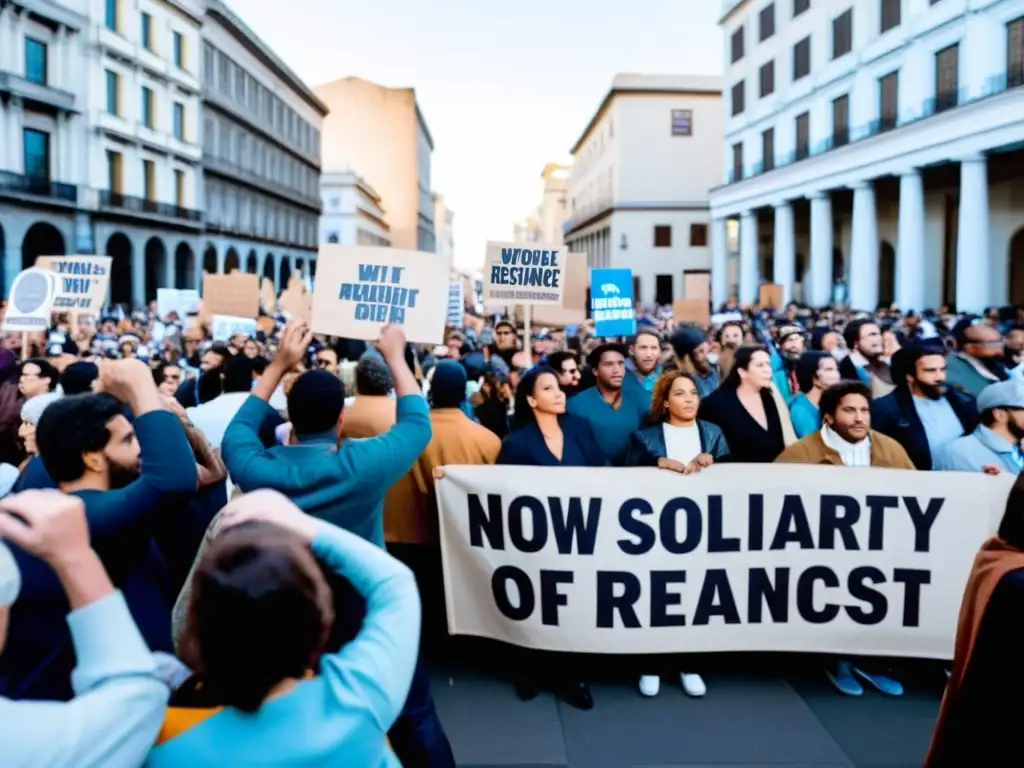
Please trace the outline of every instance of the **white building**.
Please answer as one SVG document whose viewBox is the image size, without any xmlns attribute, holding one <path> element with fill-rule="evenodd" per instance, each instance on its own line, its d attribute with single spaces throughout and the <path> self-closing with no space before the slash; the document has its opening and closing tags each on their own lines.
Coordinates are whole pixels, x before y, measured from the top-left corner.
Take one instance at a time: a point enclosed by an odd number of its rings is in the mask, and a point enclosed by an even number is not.
<svg viewBox="0 0 1024 768">
<path fill-rule="evenodd" d="M 1024 8 L 1023 0 L 725 0 L 721 24 L 724 34 L 727 108 L 724 185 L 712 191 L 713 299 L 724 302 L 733 291 L 727 251 L 727 220 L 739 220 L 738 299 L 743 303 L 755 302 L 762 280 L 782 285 L 784 296 L 820 306 L 845 293 L 852 308 L 868 310 L 894 301 L 904 309 L 921 309 L 951 303 L 961 310 L 977 311 L 990 304 L 1024 303 L 1024 152 Z"/>
<path fill-rule="evenodd" d="M 207 0 L 202 52 L 204 93 L 203 164 L 206 225 L 202 269 L 223 274 L 236 269 L 269 277 L 281 291 L 294 273 L 308 283 L 315 275 L 321 205 L 320 174 L 320 135 L 327 108 L 314 94 L 221 0 Z"/>
<path fill-rule="evenodd" d="M 454 259 L 454 212 L 448 208 L 444 196 L 434 192 L 435 211 L 434 218 L 436 252 L 442 255 L 445 264 L 450 270 Z"/>
<path fill-rule="evenodd" d="M 372 186 L 353 171 L 323 173 L 320 182 L 322 204 L 319 243 L 391 247 L 390 230 L 380 196 Z"/>
<path fill-rule="evenodd" d="M 108 253 L 117 259 L 111 285 L 111 301 L 137 304 L 155 295 L 157 285 L 174 284 L 174 253 L 185 263 L 191 263 L 201 227 L 198 163 L 200 158 L 198 56 L 202 8 L 196 0 L 63 0 L 19 0 L 0 4 L 0 249 L 3 253 L 5 289 L 19 270 L 43 254 Z"/>
<path fill-rule="evenodd" d="M 566 220 L 568 204 L 568 182 L 570 174 L 570 166 L 547 162 L 540 176 L 543 184 L 541 202 L 534 214 L 523 221 L 515 224 L 513 240 L 517 242 L 524 241 L 562 244 L 564 236 L 563 228 Z"/>
<path fill-rule="evenodd" d="M 685 273 L 707 273 L 711 263 L 708 241 L 709 207 L 707 191 L 721 179 L 723 121 L 720 79 L 708 77 L 619 75 L 573 148 L 574 161 L 568 180 L 569 213 L 563 229 L 568 250 L 587 253 L 590 267 L 631 267 L 634 277 L 634 293 L 642 302 L 665 304 L 682 297 Z"/>
</svg>

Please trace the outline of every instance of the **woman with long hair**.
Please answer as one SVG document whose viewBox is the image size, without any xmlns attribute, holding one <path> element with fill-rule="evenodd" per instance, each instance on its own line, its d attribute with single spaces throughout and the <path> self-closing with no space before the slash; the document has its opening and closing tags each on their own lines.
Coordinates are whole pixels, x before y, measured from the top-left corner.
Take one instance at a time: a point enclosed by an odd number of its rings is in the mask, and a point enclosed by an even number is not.
<svg viewBox="0 0 1024 768">
<path fill-rule="evenodd" d="M 796 374 L 800 392 L 796 394 L 789 404 L 790 415 L 797 438 L 801 439 L 821 428 L 821 418 L 819 407 L 821 396 L 825 389 L 839 381 L 838 361 L 830 354 L 818 351 L 808 351 L 803 353 L 797 363 Z"/>
<path fill-rule="evenodd" d="M 662 374 L 655 383 L 648 426 L 633 435 L 626 459 L 626 466 L 653 466 L 687 475 L 696 473 L 728 457 L 729 447 L 720 428 L 712 423 L 696 419 L 701 401 L 696 381 L 690 375 L 679 370 L 671 370 Z M 685 692 L 692 697 L 705 696 L 707 688 L 699 672 L 680 672 L 680 681 Z M 642 674 L 639 681 L 640 694 L 650 697 L 656 696 L 660 689 L 660 675 Z"/>
<path fill-rule="evenodd" d="M 699 417 L 720 427 L 731 450 L 730 460 L 739 463 L 770 463 L 790 444 L 797 440 L 784 399 L 773 384 L 771 358 L 765 346 L 754 345 L 737 348 L 734 363 L 729 375 L 718 389 L 700 403 Z"/>
</svg>

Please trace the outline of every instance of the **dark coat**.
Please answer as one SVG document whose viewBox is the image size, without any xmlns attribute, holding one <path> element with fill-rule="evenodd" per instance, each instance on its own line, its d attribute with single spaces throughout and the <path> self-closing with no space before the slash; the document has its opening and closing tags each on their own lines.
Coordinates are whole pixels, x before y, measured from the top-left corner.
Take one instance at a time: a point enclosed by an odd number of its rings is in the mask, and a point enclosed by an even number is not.
<svg viewBox="0 0 1024 768">
<path fill-rule="evenodd" d="M 890 394 L 874 400 L 871 406 L 871 428 L 892 438 L 901 444 L 918 470 L 931 470 L 932 459 L 925 429 L 916 411 L 910 391 L 905 386 L 900 386 Z M 974 399 L 950 387 L 944 395 L 963 426 L 964 434 L 969 434 L 978 426 L 979 418 Z"/>
<path fill-rule="evenodd" d="M 625 466 L 656 466 L 659 459 L 667 456 L 666 444 L 662 424 L 658 423 L 633 433 L 625 462 Z M 696 423 L 699 433 L 702 452 L 710 454 L 717 463 L 725 459 L 729 456 L 729 447 L 722 431 L 717 425 L 698 419 Z"/>
</svg>

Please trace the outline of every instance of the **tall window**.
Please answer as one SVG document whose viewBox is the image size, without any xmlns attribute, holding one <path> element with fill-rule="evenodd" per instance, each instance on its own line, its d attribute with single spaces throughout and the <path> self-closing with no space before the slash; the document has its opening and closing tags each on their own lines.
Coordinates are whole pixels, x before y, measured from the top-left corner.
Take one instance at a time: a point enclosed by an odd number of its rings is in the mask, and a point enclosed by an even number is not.
<svg viewBox="0 0 1024 768">
<path fill-rule="evenodd" d="M 174 65 L 180 69 L 186 69 L 185 58 L 185 41 L 183 35 L 178 32 L 173 32 L 172 53 L 173 61 Z"/>
<path fill-rule="evenodd" d="M 144 196 L 146 200 L 151 201 L 155 200 L 156 196 L 156 180 L 155 165 L 153 161 L 147 160 L 143 160 L 142 165 L 144 188 Z"/>
<path fill-rule="evenodd" d="M 794 45 L 793 52 L 793 80 L 794 82 L 806 76 L 810 73 L 810 45 L 811 41 L 809 36 Z"/>
<path fill-rule="evenodd" d="M 775 4 L 771 3 L 760 11 L 759 18 L 759 41 L 762 42 L 772 37 L 775 32 Z"/>
<path fill-rule="evenodd" d="M 804 112 L 795 118 L 795 154 L 796 160 L 801 160 L 807 158 L 810 153 L 810 117 L 808 112 Z"/>
<path fill-rule="evenodd" d="M 849 122 L 850 104 L 848 95 L 844 95 L 832 101 L 832 116 L 833 130 L 832 143 L 834 147 L 840 147 L 849 143 Z"/>
<path fill-rule="evenodd" d="M 1007 24 L 1007 87 L 1016 87 L 1024 84 L 1024 17 Z"/>
<path fill-rule="evenodd" d="M 119 28 L 119 0 L 105 0 L 105 24 L 106 28 L 112 31 L 117 32 Z"/>
<path fill-rule="evenodd" d="M 708 243 L 708 225 L 701 223 L 694 223 L 690 225 L 690 247 L 706 247 Z"/>
<path fill-rule="evenodd" d="M 774 157 L 775 153 L 774 146 L 774 128 L 769 128 L 762 132 L 762 169 L 764 173 L 774 169 Z"/>
<path fill-rule="evenodd" d="M 881 15 L 880 24 L 880 32 L 883 33 L 899 26 L 901 22 L 901 8 L 902 0 L 881 0 L 881 4 L 880 11 Z"/>
<path fill-rule="evenodd" d="M 733 162 L 733 168 L 732 173 L 733 177 L 733 181 L 741 181 L 743 178 L 743 145 L 741 141 L 732 146 Z"/>
<path fill-rule="evenodd" d="M 141 41 L 142 45 L 146 50 L 153 51 L 152 33 L 153 23 L 152 17 L 149 13 L 141 12 Z"/>
<path fill-rule="evenodd" d="M 185 141 L 185 130 L 184 126 L 185 120 L 185 108 L 183 104 L 175 102 L 173 106 L 173 136 L 180 141 Z"/>
<path fill-rule="evenodd" d="M 742 114 L 745 108 L 745 81 L 741 80 L 732 87 L 731 92 L 731 116 Z"/>
<path fill-rule="evenodd" d="M 851 7 L 834 19 L 832 25 L 832 58 L 836 59 L 851 52 L 853 39 L 853 10 Z"/>
<path fill-rule="evenodd" d="M 174 172 L 175 194 L 175 205 L 180 208 L 185 208 L 185 176 L 184 171 L 177 169 Z"/>
<path fill-rule="evenodd" d="M 771 94 L 774 92 L 774 59 L 761 66 L 759 73 L 759 85 L 760 87 L 759 94 L 762 98 Z"/>
<path fill-rule="evenodd" d="M 899 74 L 897 70 L 879 79 L 879 101 L 880 131 L 886 131 L 894 129 L 898 123 L 899 98 L 898 100 Z"/>
<path fill-rule="evenodd" d="M 654 247 L 671 247 L 672 243 L 672 229 L 670 225 L 654 225 Z"/>
<path fill-rule="evenodd" d="M 24 175 L 32 179 L 49 181 L 50 176 L 50 135 L 42 131 L 26 128 L 23 129 Z"/>
<path fill-rule="evenodd" d="M 105 70 L 106 86 L 106 110 L 109 114 L 116 115 L 120 115 L 119 82 L 119 78 L 118 74 L 110 70 Z"/>
<path fill-rule="evenodd" d="M 692 110 L 671 110 L 671 116 L 672 126 L 671 131 L 673 136 L 692 136 Z"/>
<path fill-rule="evenodd" d="M 141 90 L 141 119 L 144 125 L 150 129 L 154 128 L 155 123 L 154 94 L 150 88 L 143 86 Z"/>
<path fill-rule="evenodd" d="M 936 87 L 935 111 L 940 112 L 948 110 L 957 106 L 959 89 L 958 68 L 959 64 L 958 49 L 958 43 L 936 52 L 935 57 Z"/>
<path fill-rule="evenodd" d="M 48 49 L 46 44 L 34 38 L 25 37 L 25 77 L 28 81 L 45 86 L 48 82 Z"/>
<path fill-rule="evenodd" d="M 810 6 L 810 0 L 793 0 L 793 17 L 795 18 L 808 10 Z"/>
<path fill-rule="evenodd" d="M 744 27 L 742 26 L 735 30 L 731 38 L 731 63 L 735 63 L 743 58 L 744 54 Z"/>
<path fill-rule="evenodd" d="M 107 164 L 107 181 L 109 191 L 114 194 L 121 194 L 123 187 L 123 176 L 122 155 L 116 151 L 107 150 L 106 154 Z"/>
</svg>

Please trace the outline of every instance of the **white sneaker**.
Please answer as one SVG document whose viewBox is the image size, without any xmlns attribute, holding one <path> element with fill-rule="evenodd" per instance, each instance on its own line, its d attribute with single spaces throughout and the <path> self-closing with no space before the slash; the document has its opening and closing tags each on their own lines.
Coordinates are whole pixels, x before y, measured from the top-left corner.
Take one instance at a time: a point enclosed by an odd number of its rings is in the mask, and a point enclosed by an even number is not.
<svg viewBox="0 0 1024 768">
<path fill-rule="evenodd" d="M 699 674 L 683 672 L 680 676 L 683 689 L 685 693 L 692 697 L 703 697 L 707 691 L 706 686 L 702 678 Z"/>
<path fill-rule="evenodd" d="M 653 697 L 658 695 L 660 688 L 660 676 L 656 675 L 642 675 L 639 681 L 639 690 L 642 695 L 646 697 Z"/>
</svg>

